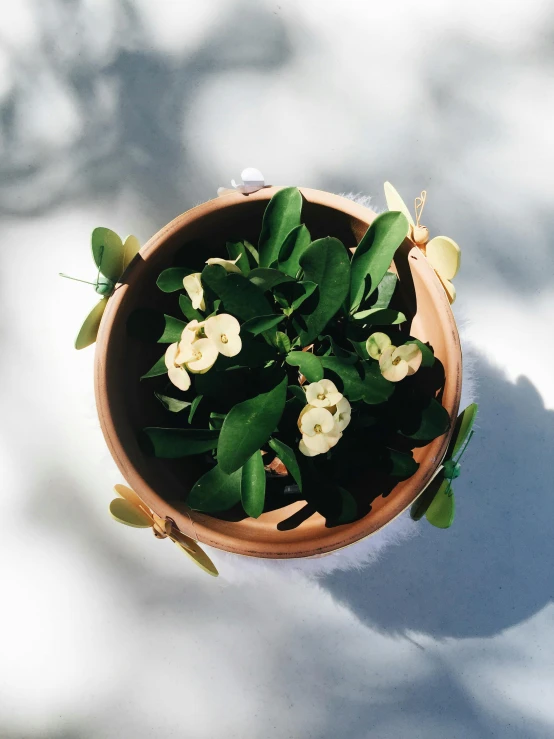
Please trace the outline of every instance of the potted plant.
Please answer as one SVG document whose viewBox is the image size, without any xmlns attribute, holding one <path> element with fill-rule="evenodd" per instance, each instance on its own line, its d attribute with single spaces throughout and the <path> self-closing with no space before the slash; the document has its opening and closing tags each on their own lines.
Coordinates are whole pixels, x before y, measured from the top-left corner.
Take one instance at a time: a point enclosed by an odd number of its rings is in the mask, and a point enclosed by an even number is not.
<svg viewBox="0 0 554 739">
<path fill-rule="evenodd" d="M 436 525 L 447 527 L 453 518 L 452 480 L 459 472 L 458 457 L 471 435 L 474 406 L 457 421 L 462 369 L 460 344 L 449 302 L 456 297 L 451 282 L 459 263 L 459 248 L 445 236 L 431 239 L 419 220 L 425 197 L 417 201 L 415 220 L 390 184 L 386 189 L 390 210 L 380 215 L 345 198 L 311 189 L 261 187 L 254 192 L 230 191 L 177 217 L 139 250 L 135 239 L 122 240 L 106 228 L 93 232 L 93 254 L 100 273 L 96 285 L 103 297 L 86 321 L 77 343 L 80 348 L 96 339 L 95 386 L 99 418 L 108 446 L 130 488 L 119 487 L 122 498 L 112 504 L 112 513 L 121 522 L 152 527 L 157 536 L 173 538 L 208 571 L 216 572 L 197 542 L 243 555 L 272 558 L 309 557 L 331 552 L 373 534 L 411 505 L 414 518 L 425 516 Z"/>
</svg>

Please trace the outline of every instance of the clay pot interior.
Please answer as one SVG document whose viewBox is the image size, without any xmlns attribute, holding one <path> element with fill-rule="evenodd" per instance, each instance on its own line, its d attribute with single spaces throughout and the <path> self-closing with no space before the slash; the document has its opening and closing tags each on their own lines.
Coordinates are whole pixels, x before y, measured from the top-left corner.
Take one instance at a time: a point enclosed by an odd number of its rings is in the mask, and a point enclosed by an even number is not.
<svg viewBox="0 0 554 739">
<path fill-rule="evenodd" d="M 265 557 L 300 557 L 317 555 L 348 545 L 381 528 L 413 502 L 440 461 L 448 441 L 448 433 L 424 447 L 415 448 L 414 455 L 421 467 L 413 477 L 400 483 L 361 477 L 352 493 L 367 499 L 367 514 L 352 524 L 333 527 L 326 526 L 325 519 L 300 500 L 264 513 L 257 521 L 232 513 L 217 518 L 185 510 L 186 494 L 201 472 L 193 459 L 167 461 L 145 456 L 137 443 L 138 432 L 145 426 L 167 425 L 167 415 L 153 395 L 158 380 L 138 380 L 163 353 L 165 345 L 150 345 L 128 337 L 126 329 L 127 318 L 136 308 L 151 307 L 181 318 L 177 293 L 163 294 L 155 285 L 161 270 L 172 265 L 177 254 L 184 254 L 184 264 L 199 268 L 208 257 L 227 256 L 224 242 L 246 238 L 256 245 L 265 207 L 275 188 L 267 188 L 249 197 L 232 194 L 201 205 L 177 218 L 149 241 L 127 270 L 105 312 L 97 343 L 95 380 L 99 417 L 108 445 L 125 479 L 158 515 L 173 517 L 181 530 L 210 545 L 241 554 Z M 461 355 L 455 324 L 442 286 L 420 251 L 406 241 L 397 254 L 394 267 L 399 274 L 401 308 L 409 317 L 412 335 L 429 342 L 445 370 L 440 397 L 452 419 L 457 411 L 461 388 Z M 304 188 L 303 220 L 314 239 L 329 235 L 340 238 L 347 248 L 354 248 L 376 214 L 341 197 Z"/>
</svg>

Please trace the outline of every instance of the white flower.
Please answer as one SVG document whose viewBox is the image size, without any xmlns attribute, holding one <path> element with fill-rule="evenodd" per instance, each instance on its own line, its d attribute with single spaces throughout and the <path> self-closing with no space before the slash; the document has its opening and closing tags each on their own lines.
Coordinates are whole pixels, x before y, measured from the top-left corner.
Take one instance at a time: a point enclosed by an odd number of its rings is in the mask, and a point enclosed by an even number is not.
<svg viewBox="0 0 554 739">
<path fill-rule="evenodd" d="M 209 340 L 213 342 L 218 352 L 228 357 L 236 356 L 241 350 L 242 344 L 240 336 L 240 325 L 237 319 L 228 314 L 220 314 L 207 319 L 204 326 L 205 333 Z"/>
<path fill-rule="evenodd" d="M 181 343 L 178 360 L 183 361 L 189 371 L 196 374 L 202 374 L 208 371 L 213 365 L 217 359 L 218 355 L 218 350 L 212 341 L 207 338 L 201 338 L 186 344 Z"/>
<path fill-rule="evenodd" d="M 343 396 L 337 389 L 333 382 L 329 380 L 324 379 L 319 382 L 313 383 L 306 386 L 306 396 L 308 404 L 315 407 L 328 407 L 335 406 Z"/>
<path fill-rule="evenodd" d="M 186 326 L 182 333 L 181 339 L 186 341 L 189 337 L 185 335 L 185 331 L 193 332 L 193 341 L 200 338 L 205 338 L 206 336 L 204 328 L 207 321 L 198 322 L 195 318 L 195 320 L 189 322 Z"/>
<path fill-rule="evenodd" d="M 192 303 L 192 307 L 196 310 L 204 311 L 206 307 L 205 305 L 203 289 L 201 281 L 201 273 L 193 273 L 184 277 L 183 281 L 183 285 Z"/>
<path fill-rule="evenodd" d="M 318 407 L 312 407 L 302 414 L 300 421 L 300 426 L 302 433 L 302 447 L 300 451 L 305 447 L 311 452 L 317 454 L 325 453 L 330 449 L 337 444 L 342 435 L 336 424 L 333 416 L 327 409 Z"/>
<path fill-rule="evenodd" d="M 379 360 L 379 364 L 382 376 L 386 379 L 392 382 L 398 382 L 408 375 L 414 374 L 420 367 L 422 360 L 422 352 L 416 344 L 407 344 L 397 348 L 391 345 L 384 350 Z"/>
<path fill-rule="evenodd" d="M 336 409 L 334 416 L 335 423 L 339 431 L 344 431 L 349 424 L 351 419 L 351 407 L 349 401 L 343 397 L 337 404 Z"/>
<path fill-rule="evenodd" d="M 299 451 L 304 455 L 310 457 L 316 456 L 320 453 L 316 451 L 313 451 L 307 447 L 304 441 L 304 438 L 302 438 L 299 443 Z"/>
<path fill-rule="evenodd" d="M 227 260 L 219 258 L 209 258 L 206 262 L 206 264 L 211 265 L 217 265 L 221 266 L 228 272 L 242 273 L 240 269 L 236 264 L 242 255 L 240 255 L 234 260 Z"/>
<path fill-rule="evenodd" d="M 165 363 L 168 370 L 168 376 L 170 381 L 181 390 L 184 391 L 188 390 L 191 384 L 191 379 L 185 367 L 176 362 L 179 347 L 177 343 L 169 345 L 165 354 Z"/>
<path fill-rule="evenodd" d="M 369 356 L 376 360 L 380 359 L 382 354 L 392 343 L 388 335 L 380 332 L 376 332 L 369 336 L 366 342 L 366 348 Z"/>
</svg>

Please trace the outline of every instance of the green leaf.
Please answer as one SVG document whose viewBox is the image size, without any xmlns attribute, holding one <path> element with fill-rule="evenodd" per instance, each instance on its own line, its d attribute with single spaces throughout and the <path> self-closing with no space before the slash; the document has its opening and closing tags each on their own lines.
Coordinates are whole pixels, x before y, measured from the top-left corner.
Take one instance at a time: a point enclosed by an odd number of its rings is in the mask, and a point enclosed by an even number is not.
<svg viewBox="0 0 554 739">
<path fill-rule="evenodd" d="M 420 349 L 422 353 L 422 362 L 421 367 L 432 367 L 435 361 L 435 357 L 432 349 L 418 339 L 409 339 L 404 342 L 406 344 L 416 344 Z"/>
<path fill-rule="evenodd" d="M 155 392 L 154 395 L 160 402 L 164 407 L 167 410 L 174 413 L 177 413 L 192 405 L 187 401 L 180 400 Z"/>
<path fill-rule="evenodd" d="M 302 224 L 294 228 L 286 237 L 281 248 L 278 259 L 279 269 L 292 277 L 296 277 L 300 269 L 300 258 L 311 242 L 311 236 L 306 226 Z"/>
<path fill-rule="evenodd" d="M 245 331 L 254 335 L 257 335 L 276 326 L 285 319 L 285 315 L 270 315 L 253 318 L 245 322 L 241 327 L 241 332 Z"/>
<path fill-rule="evenodd" d="M 286 358 L 287 364 L 298 367 L 300 371 L 306 378 L 310 382 L 318 382 L 324 378 L 323 367 L 320 358 L 310 352 L 303 352 L 293 351 L 288 354 Z"/>
<path fill-rule="evenodd" d="M 377 299 L 372 307 L 382 309 L 388 308 L 396 287 L 398 280 L 397 275 L 392 272 L 387 272 L 379 283 L 378 288 Z"/>
<path fill-rule="evenodd" d="M 227 242 L 226 246 L 230 260 L 235 260 L 239 257 L 237 265 L 244 275 L 248 275 L 250 271 L 249 254 L 243 242 Z"/>
<path fill-rule="evenodd" d="M 443 468 L 439 467 L 435 472 L 417 499 L 415 500 L 410 509 L 410 516 L 415 521 L 419 521 L 425 514 L 428 508 L 438 491 L 445 481 Z"/>
<path fill-rule="evenodd" d="M 251 517 L 257 519 L 263 511 L 265 500 L 266 477 L 263 460 L 259 449 L 248 459 L 242 468 L 241 489 L 241 498 L 243 507 L 246 513 Z"/>
<path fill-rule="evenodd" d="M 93 259 L 101 274 L 116 283 L 124 270 L 125 250 L 121 238 L 113 231 L 104 227 L 97 227 L 92 231 L 91 242 Z"/>
<path fill-rule="evenodd" d="M 478 407 L 477 403 L 472 403 L 463 410 L 459 415 L 457 419 L 454 431 L 447 455 L 450 458 L 455 457 L 464 446 L 472 430 L 477 415 Z"/>
<path fill-rule="evenodd" d="M 391 476 L 403 479 L 407 479 L 413 475 L 419 469 L 419 464 L 414 459 L 411 453 L 403 453 L 389 448 L 387 451 L 390 463 L 390 468 L 388 472 Z"/>
<path fill-rule="evenodd" d="M 274 296 L 278 303 L 283 307 L 285 315 L 290 315 L 301 306 L 303 302 L 312 295 L 317 288 L 317 283 L 306 281 L 290 282 L 279 285 L 274 291 Z"/>
<path fill-rule="evenodd" d="M 377 308 L 373 308 L 355 313 L 354 312 L 353 319 L 363 321 L 364 324 L 375 325 L 394 325 L 402 323 L 406 321 L 406 317 L 402 312 L 392 309 L 387 308 L 383 309 Z"/>
<path fill-rule="evenodd" d="M 191 424 L 193 420 L 193 418 L 200 403 L 202 401 L 203 395 L 197 395 L 192 402 L 189 413 L 188 419 L 188 423 Z"/>
<path fill-rule="evenodd" d="M 286 354 L 290 351 L 291 347 L 291 343 L 289 337 L 283 332 L 277 331 L 274 342 L 275 346 L 280 353 Z"/>
<path fill-rule="evenodd" d="M 251 258 L 250 261 L 250 265 L 256 264 L 254 265 L 259 265 L 259 255 L 257 249 L 251 244 L 247 241 L 245 239 L 243 243 Z"/>
<path fill-rule="evenodd" d="M 349 491 L 342 487 L 338 486 L 337 491 L 340 497 L 340 513 L 336 518 L 332 518 L 329 523 L 334 526 L 350 523 L 358 518 L 358 506 L 355 498 Z"/>
<path fill-rule="evenodd" d="M 350 280 L 350 264 L 347 252 L 343 244 L 337 238 L 327 237 L 313 242 L 301 257 L 300 262 L 306 280 L 318 284 L 318 289 L 310 298 L 303 303 L 300 310 L 301 320 L 295 321 L 302 343 L 306 345 L 313 341 L 342 306 L 348 292 Z"/>
<path fill-rule="evenodd" d="M 170 344 L 180 341 L 181 335 L 186 325 L 183 321 L 151 309 L 145 308 L 138 308 L 129 317 L 127 321 L 127 329 L 128 333 L 131 337 L 145 341 Z"/>
<path fill-rule="evenodd" d="M 269 441 L 269 445 L 286 467 L 289 473 L 298 485 L 300 491 L 302 491 L 302 481 L 300 469 L 294 451 L 287 445 L 275 438 L 271 438 Z"/>
<path fill-rule="evenodd" d="M 353 402 L 363 399 L 367 404 L 378 404 L 386 401 L 394 391 L 394 384 L 384 379 L 379 370 L 377 363 L 361 362 L 354 364 L 348 359 L 336 357 L 322 357 L 321 361 L 325 369 L 331 371 L 340 379 L 344 395 Z"/>
<path fill-rule="evenodd" d="M 219 432 L 202 429 L 193 429 L 146 427 L 139 438 L 141 448 L 145 454 L 165 459 L 176 459 L 203 453 L 217 448 Z"/>
<path fill-rule="evenodd" d="M 154 365 L 150 370 L 140 377 L 141 380 L 163 375 L 167 373 L 167 367 L 165 361 L 165 352 L 160 358 Z"/>
<path fill-rule="evenodd" d="M 409 226 L 408 221 L 401 212 L 386 212 L 375 219 L 360 242 L 353 256 L 351 268 L 350 303 L 351 312 L 357 311 L 362 301 L 371 295 L 378 286 L 389 267 L 396 251 L 408 234 Z"/>
<path fill-rule="evenodd" d="M 88 314 L 79 331 L 75 341 L 75 348 L 78 350 L 85 348 L 95 343 L 104 311 L 108 302 L 108 298 L 102 298 Z"/>
<path fill-rule="evenodd" d="M 255 285 L 242 275 L 237 273 L 228 273 L 219 265 L 210 265 L 203 269 L 201 280 L 222 300 L 225 310 L 241 320 L 246 321 L 250 319 L 272 314 L 271 306 L 264 295 Z"/>
<path fill-rule="evenodd" d="M 234 406 L 225 419 L 220 435 L 218 447 L 218 461 L 223 471 L 230 473 L 242 467 L 251 456 L 265 444 L 278 424 L 284 409 L 286 398 L 287 379 L 285 378 L 271 390 Z"/>
<path fill-rule="evenodd" d="M 189 322 L 190 321 L 196 320 L 200 322 L 204 321 L 204 316 L 198 311 L 192 307 L 192 302 L 188 295 L 183 293 L 179 297 L 179 305 L 182 312 Z"/>
<path fill-rule="evenodd" d="M 448 528 L 452 525 L 455 514 L 455 500 L 453 491 L 449 480 L 444 480 L 434 498 L 428 507 L 425 515 L 429 523 L 438 528 L 444 529 Z"/>
<path fill-rule="evenodd" d="M 280 190 L 273 195 L 266 208 L 264 213 L 258 247 L 260 258 L 260 267 L 270 267 L 272 263 L 278 259 L 281 248 L 288 234 L 296 227 L 300 225 L 302 198 L 300 191 L 294 187 L 288 187 Z"/>
<path fill-rule="evenodd" d="M 251 271 L 249 275 L 249 280 L 264 292 L 272 289 L 276 286 L 288 282 L 293 282 L 293 278 L 276 269 L 262 268 L 256 268 Z"/>
<path fill-rule="evenodd" d="M 227 510 L 237 504 L 241 498 L 241 469 L 229 475 L 223 472 L 218 464 L 199 479 L 192 488 L 187 497 L 186 502 L 192 509 L 207 513 L 214 513 Z"/>
<path fill-rule="evenodd" d="M 180 267 L 171 267 L 161 272 L 156 283 L 160 290 L 166 293 L 169 293 L 184 289 L 183 281 L 184 277 L 193 272 L 193 270 Z"/>
<path fill-rule="evenodd" d="M 290 394 L 304 406 L 307 404 L 306 394 L 302 387 L 298 385 L 289 385 L 287 389 Z"/>
<path fill-rule="evenodd" d="M 402 435 L 415 440 L 429 441 L 445 433 L 450 425 L 450 420 L 447 410 L 434 398 L 416 398 L 412 405 L 405 404 L 399 409 L 398 430 Z"/>
</svg>

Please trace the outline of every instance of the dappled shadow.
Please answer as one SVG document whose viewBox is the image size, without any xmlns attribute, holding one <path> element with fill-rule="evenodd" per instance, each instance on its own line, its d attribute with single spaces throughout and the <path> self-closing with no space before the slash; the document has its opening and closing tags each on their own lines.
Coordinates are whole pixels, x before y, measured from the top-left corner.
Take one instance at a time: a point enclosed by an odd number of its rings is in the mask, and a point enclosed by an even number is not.
<svg viewBox="0 0 554 739">
<path fill-rule="evenodd" d="M 479 379 L 480 410 L 474 439 L 464 457 L 461 477 L 455 481 L 457 512 L 453 527 L 447 531 L 437 530 L 421 521 L 422 535 L 392 550 L 367 573 L 339 573 L 325 578 L 325 584 L 336 597 L 348 604 L 363 618 L 389 632 L 419 631 L 437 636 L 475 637 L 492 635 L 529 618 L 550 602 L 553 592 L 551 575 L 554 564 L 554 543 L 550 531 L 554 508 L 551 477 L 552 464 L 551 453 L 554 443 L 554 411 L 545 410 L 540 394 L 526 378 L 520 378 L 516 384 L 509 383 L 500 373 L 479 359 L 476 369 Z"/>
</svg>

